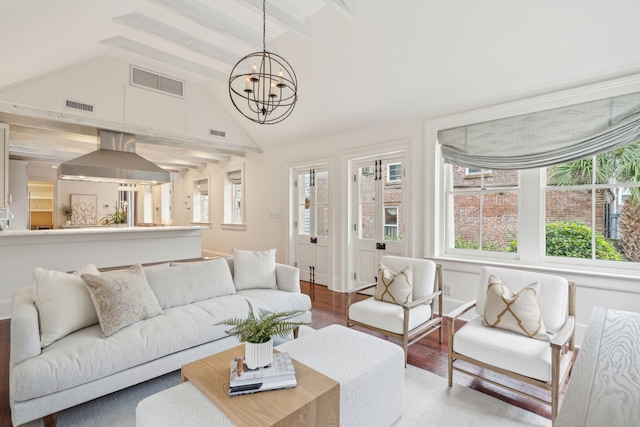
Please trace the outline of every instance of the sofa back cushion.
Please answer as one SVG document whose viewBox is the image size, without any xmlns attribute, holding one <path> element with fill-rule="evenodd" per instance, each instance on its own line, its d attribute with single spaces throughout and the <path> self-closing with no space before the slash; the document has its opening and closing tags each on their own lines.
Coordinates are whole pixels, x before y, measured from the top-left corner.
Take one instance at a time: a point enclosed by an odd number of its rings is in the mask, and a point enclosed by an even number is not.
<svg viewBox="0 0 640 427">
<path fill-rule="evenodd" d="M 171 263 L 171 267 L 154 268 L 144 270 L 150 286 L 157 298 L 162 308 L 179 306 L 216 297 L 232 294 L 236 293 L 228 262 L 223 258 L 213 260 L 179 263 Z"/>
</svg>

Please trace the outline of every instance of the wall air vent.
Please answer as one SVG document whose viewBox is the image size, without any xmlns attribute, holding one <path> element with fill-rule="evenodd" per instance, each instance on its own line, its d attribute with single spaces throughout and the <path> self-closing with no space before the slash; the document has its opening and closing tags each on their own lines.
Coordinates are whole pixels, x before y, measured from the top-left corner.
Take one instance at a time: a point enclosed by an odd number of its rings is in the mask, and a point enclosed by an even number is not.
<svg viewBox="0 0 640 427">
<path fill-rule="evenodd" d="M 225 137 L 226 135 L 227 134 L 223 131 L 220 131 L 212 129 L 209 129 L 209 131 L 210 135 L 215 136 L 221 137 Z"/>
<path fill-rule="evenodd" d="M 88 112 L 94 112 L 94 106 L 89 104 L 79 102 L 70 100 L 66 100 L 65 103 L 65 107 L 80 110 Z"/>
<path fill-rule="evenodd" d="M 184 97 L 184 82 L 163 76 L 137 68 L 131 66 L 131 84 L 135 86 L 139 86 L 151 89 L 157 91 L 177 96 Z"/>
</svg>

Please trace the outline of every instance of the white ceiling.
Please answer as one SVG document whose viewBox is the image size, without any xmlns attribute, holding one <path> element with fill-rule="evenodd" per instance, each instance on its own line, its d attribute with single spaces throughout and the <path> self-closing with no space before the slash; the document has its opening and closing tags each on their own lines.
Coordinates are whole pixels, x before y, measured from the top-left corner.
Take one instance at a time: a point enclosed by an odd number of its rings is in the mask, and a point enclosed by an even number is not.
<svg viewBox="0 0 640 427">
<path fill-rule="evenodd" d="M 506 99 L 640 71 L 640 58 L 636 52 L 640 37 L 640 4 L 637 0 L 583 1 L 444 0 L 268 0 L 267 5 L 267 48 L 289 60 L 299 79 L 299 100 L 291 116 L 278 125 L 260 126 L 237 114 L 228 98 L 227 77 L 236 60 L 262 48 L 262 2 L 258 0 L 3 0 L 0 17 L 0 89 L 91 59 L 106 55 L 124 59 L 174 77 L 204 84 L 261 148 L 306 141 L 391 121 L 415 117 L 426 118 Z M 141 25 L 151 28 L 151 32 L 140 30 Z M 182 39 L 182 44 L 169 40 L 176 37 Z"/>
</svg>

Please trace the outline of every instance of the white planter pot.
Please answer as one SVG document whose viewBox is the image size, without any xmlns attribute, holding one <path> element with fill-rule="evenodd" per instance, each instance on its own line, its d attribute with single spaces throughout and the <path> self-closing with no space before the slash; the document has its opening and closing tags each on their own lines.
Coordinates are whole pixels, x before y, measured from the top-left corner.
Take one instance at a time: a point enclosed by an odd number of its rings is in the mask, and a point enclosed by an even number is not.
<svg viewBox="0 0 640 427">
<path fill-rule="evenodd" d="M 273 337 L 267 342 L 258 344 L 246 342 L 245 345 L 245 363 L 249 369 L 253 369 L 271 364 L 273 360 Z"/>
</svg>

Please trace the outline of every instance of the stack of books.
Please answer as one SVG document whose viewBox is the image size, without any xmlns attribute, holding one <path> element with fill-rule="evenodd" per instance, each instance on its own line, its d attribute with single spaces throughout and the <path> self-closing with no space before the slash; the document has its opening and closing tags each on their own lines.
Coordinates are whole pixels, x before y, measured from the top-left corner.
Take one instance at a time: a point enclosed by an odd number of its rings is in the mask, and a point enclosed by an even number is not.
<svg viewBox="0 0 640 427">
<path fill-rule="evenodd" d="M 258 392 L 263 391 L 297 387 L 294 365 L 288 352 L 282 353 L 274 353 L 272 364 L 254 369 L 248 369 L 242 358 L 235 358 L 231 360 L 230 381 L 229 396 L 233 396 Z"/>
</svg>

